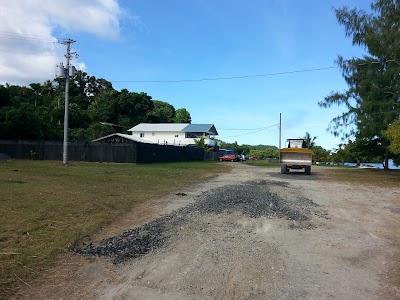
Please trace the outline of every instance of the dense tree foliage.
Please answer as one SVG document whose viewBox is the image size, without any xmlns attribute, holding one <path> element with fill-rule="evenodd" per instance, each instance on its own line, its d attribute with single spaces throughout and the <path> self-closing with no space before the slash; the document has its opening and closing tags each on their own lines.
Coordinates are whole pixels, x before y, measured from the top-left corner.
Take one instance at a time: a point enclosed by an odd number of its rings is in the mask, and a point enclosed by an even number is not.
<svg viewBox="0 0 400 300">
<path fill-rule="evenodd" d="M 118 91 L 113 88 L 111 83 L 104 79 L 98 79 L 78 70 L 70 82 L 69 129 L 69 139 L 74 140 L 92 140 L 116 132 L 124 132 L 128 129 L 142 122 L 157 123 L 171 123 L 175 122 L 190 123 L 191 119 L 188 111 L 183 108 L 176 111 L 174 107 L 166 102 L 155 100 L 144 92 L 139 93 L 131 92 L 126 89 Z M 63 140 L 63 132 L 65 91 L 65 81 L 60 79 L 53 81 L 47 81 L 43 84 L 33 83 L 28 86 L 0 85 L 0 139 L 32 139 Z"/>
<path fill-rule="evenodd" d="M 387 130 L 383 132 L 384 135 L 390 142 L 389 150 L 393 153 L 399 155 L 400 155 L 400 119 L 391 124 Z"/>
<path fill-rule="evenodd" d="M 313 155 L 313 160 L 316 162 L 327 162 L 331 160 L 331 151 L 327 150 L 320 146 L 314 145 L 312 151 L 313 149 L 314 154 Z"/>
<path fill-rule="evenodd" d="M 271 147 L 264 150 L 261 150 L 251 149 L 248 154 L 250 157 L 254 157 L 254 156 L 258 157 L 262 159 L 274 158 L 275 159 L 279 158 L 279 150 L 275 147 L 271 146 Z"/>
<path fill-rule="evenodd" d="M 342 135 L 345 139 L 353 136 L 362 143 L 374 146 L 373 152 L 380 152 L 380 156 L 385 155 L 386 163 L 389 157 L 388 147 L 389 143 L 382 133 L 400 116 L 400 0 L 376 0 L 371 6 L 372 12 L 368 13 L 362 10 L 345 8 L 335 10 L 338 22 L 345 27 L 346 35 L 352 38 L 353 45 L 362 46 L 366 50 L 367 54 L 360 58 L 345 59 L 339 55 L 337 62 L 342 71 L 343 76 L 348 85 L 348 90 L 343 92 L 334 92 L 318 104 L 322 107 L 329 107 L 333 105 L 344 105 L 347 111 L 332 120 L 331 130 L 336 135 Z"/>
<path fill-rule="evenodd" d="M 347 144 L 343 144 L 339 145 L 339 149 L 336 151 L 334 156 L 339 157 L 334 161 L 339 162 L 382 162 L 383 158 L 382 153 L 384 153 L 384 146 L 379 144 L 379 139 L 361 139 L 359 138 L 354 141 L 350 140 Z"/>
<path fill-rule="evenodd" d="M 149 121 L 153 123 L 173 123 L 175 122 L 176 112 L 174 107 L 170 104 L 169 103 L 157 100 L 153 100 L 153 107 L 152 111 L 149 112 L 148 117 Z"/>
<path fill-rule="evenodd" d="M 185 108 L 181 108 L 181 109 L 176 110 L 175 121 L 175 123 L 191 123 L 191 118 L 190 114 Z"/>
<path fill-rule="evenodd" d="M 255 156 L 259 157 L 263 159 L 272 158 L 278 158 L 279 156 L 279 150 L 276 146 L 264 145 L 250 145 L 246 144 L 240 145 L 239 146 L 237 142 L 231 143 L 227 143 L 222 141 L 218 141 L 222 144 L 220 144 L 220 148 L 225 148 L 234 149 L 236 154 L 242 154 L 246 156 Z"/>
<path fill-rule="evenodd" d="M 309 132 L 306 132 L 304 138 L 303 136 L 304 141 L 305 139 L 306 147 L 310 149 L 314 149 L 315 145 L 316 147 L 316 142 L 314 141 L 318 138 L 316 137 L 312 137 Z"/>
</svg>

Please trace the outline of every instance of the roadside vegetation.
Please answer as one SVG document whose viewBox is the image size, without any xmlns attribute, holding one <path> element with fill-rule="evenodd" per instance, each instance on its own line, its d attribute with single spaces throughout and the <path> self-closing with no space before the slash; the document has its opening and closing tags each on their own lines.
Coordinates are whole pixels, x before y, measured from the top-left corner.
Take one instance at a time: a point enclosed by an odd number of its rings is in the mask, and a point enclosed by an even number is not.
<svg viewBox="0 0 400 300">
<path fill-rule="evenodd" d="M 93 77 L 82 71 L 77 71 L 75 76 L 71 78 L 69 90 L 70 98 L 69 140 L 88 141 L 114 133 L 119 132 L 125 133 L 130 128 L 140 123 L 191 123 L 190 113 L 184 108 L 177 109 L 172 105 L 166 102 L 154 99 L 149 95 L 143 92 L 132 92 L 125 89 L 118 91 L 113 88 L 111 83 L 104 79 Z M 32 83 L 28 86 L 23 86 L 4 84 L 0 84 L 0 139 L 63 140 L 64 101 L 65 79 L 56 79 L 42 83 Z"/>
<path fill-rule="evenodd" d="M 241 162 L 247 165 L 263 167 L 273 167 L 277 168 L 281 166 L 280 165 L 279 162 L 271 162 L 268 160 L 247 160 L 243 162 Z"/>
<path fill-rule="evenodd" d="M 360 169 L 355 167 L 336 165 L 326 165 L 322 166 L 314 165 L 312 169 L 316 172 L 323 170 L 323 176 L 320 177 L 324 180 L 330 180 L 342 183 L 381 187 L 395 187 L 400 188 L 400 170 L 396 169 L 392 170 L 374 169 Z M 278 168 L 280 167 L 279 162 L 270 162 L 267 160 L 249 160 L 241 163 L 257 167 Z"/>
<path fill-rule="evenodd" d="M 348 86 L 346 91 L 334 91 L 318 103 L 320 107 L 325 108 L 340 106 L 344 108 L 341 114 L 331 120 L 330 131 L 337 136 L 342 136 L 345 141 L 349 141 L 348 146 L 344 145 L 339 150 L 361 149 L 366 155 L 379 157 L 380 162 L 385 161 L 385 168 L 388 168 L 388 161 L 391 157 L 396 163 L 400 164 L 399 138 L 400 126 L 398 126 L 400 111 L 399 101 L 400 69 L 399 50 L 400 26 L 399 17 L 400 9 L 398 1 L 388 0 L 376 0 L 371 3 L 370 11 L 347 7 L 334 9 L 338 23 L 344 27 L 346 36 L 350 38 L 353 45 L 362 48 L 365 54 L 358 58 L 354 57 L 347 59 L 339 54 L 336 61 Z"/>
<path fill-rule="evenodd" d="M 210 178 L 228 170 L 229 166 L 211 162 L 192 162 L 138 165 L 130 164 L 112 164 L 73 162 L 67 167 L 61 166 L 60 162 L 52 161 L 17 161 L 0 161 L 0 188 L 1 192 L 0 203 L 0 278 L 0 299 L 9 299 L 22 285 L 27 285 L 42 274 L 44 270 L 53 264 L 58 254 L 65 251 L 76 242 L 87 237 L 124 214 L 135 208 L 135 204 L 174 192 Z"/>
<path fill-rule="evenodd" d="M 379 187 L 395 187 L 400 188 L 400 170 L 394 170 L 372 169 L 361 169 L 353 167 L 333 167 L 327 169 L 327 179 L 342 183 L 354 184 L 361 185 Z"/>
</svg>

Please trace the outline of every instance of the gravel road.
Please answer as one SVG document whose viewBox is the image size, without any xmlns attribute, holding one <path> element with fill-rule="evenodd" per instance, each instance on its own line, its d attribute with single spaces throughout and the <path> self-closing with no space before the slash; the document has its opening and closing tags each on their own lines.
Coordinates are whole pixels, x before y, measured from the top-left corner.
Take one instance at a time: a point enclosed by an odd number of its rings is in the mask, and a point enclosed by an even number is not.
<svg viewBox="0 0 400 300">
<path fill-rule="evenodd" d="M 310 221 L 313 216 L 328 216 L 316 208 L 318 205 L 306 198 L 297 196 L 296 190 L 292 191 L 293 197 L 290 201 L 271 191 L 271 186 L 280 186 L 289 189 L 288 184 L 281 181 L 262 181 L 249 181 L 242 184 L 224 186 L 204 192 L 196 198 L 194 203 L 179 209 L 137 228 L 130 229 L 115 237 L 106 239 L 98 245 L 91 245 L 81 248 L 75 248 L 74 252 L 85 255 L 90 255 L 114 257 L 114 262 L 121 262 L 127 259 L 141 256 L 162 246 L 171 245 L 172 241 L 176 242 L 180 227 L 191 223 L 194 218 L 202 218 L 210 215 L 237 214 L 251 219 L 266 218 L 278 218 L 295 221 L 289 224 L 289 229 L 299 229 L 303 228 L 312 229 L 313 225 Z M 207 224 L 199 224 L 199 230 L 204 231 Z"/>
<path fill-rule="evenodd" d="M 308 176 L 298 173 L 280 174 L 278 169 L 257 168 L 234 162 L 232 171 L 213 180 L 159 199 L 150 200 L 133 211 L 117 223 L 104 230 L 89 243 L 75 248 L 72 254 L 65 254 L 59 266 L 50 271 L 44 281 L 18 295 L 18 299 L 159 299 L 163 300 L 182 299 L 400 299 L 399 262 L 400 189 L 374 188 L 334 183 L 327 178 L 325 168 L 314 168 L 312 176 Z"/>
</svg>

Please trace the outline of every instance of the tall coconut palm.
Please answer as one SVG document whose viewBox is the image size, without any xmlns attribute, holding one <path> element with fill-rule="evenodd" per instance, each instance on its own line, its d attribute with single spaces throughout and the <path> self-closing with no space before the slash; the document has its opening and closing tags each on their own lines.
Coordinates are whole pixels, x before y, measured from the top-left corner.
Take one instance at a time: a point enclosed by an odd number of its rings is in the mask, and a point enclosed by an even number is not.
<svg viewBox="0 0 400 300">
<path fill-rule="evenodd" d="M 305 140 L 306 146 L 307 148 L 312 149 L 316 146 L 315 139 L 316 141 L 317 137 L 311 137 L 310 133 L 308 132 L 306 132 L 305 136 L 302 138 Z"/>
</svg>

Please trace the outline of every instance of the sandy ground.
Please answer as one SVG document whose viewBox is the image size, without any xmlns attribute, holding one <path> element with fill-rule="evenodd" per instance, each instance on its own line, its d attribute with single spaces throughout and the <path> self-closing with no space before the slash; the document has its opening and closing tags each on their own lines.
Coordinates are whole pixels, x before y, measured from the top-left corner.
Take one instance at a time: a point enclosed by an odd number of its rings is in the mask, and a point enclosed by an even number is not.
<svg viewBox="0 0 400 300">
<path fill-rule="evenodd" d="M 188 196 L 169 195 L 161 199 L 151 199 L 93 238 L 93 242 L 118 234 L 127 229 L 138 226 L 190 203 L 204 191 L 229 184 L 238 184 L 251 180 L 264 180 L 288 183 L 288 186 L 278 185 L 272 187 L 273 192 L 289 199 L 295 194 L 311 199 L 326 213 L 325 217 L 314 216 L 310 222 L 312 229 L 290 228 L 290 221 L 272 218 L 251 219 L 239 214 L 214 215 L 195 217 L 188 224 L 176 229 L 179 233 L 173 243 L 137 259 L 133 259 L 121 264 L 113 264 L 110 259 L 88 257 L 67 253 L 62 256 L 57 266 L 49 271 L 43 279 L 22 291 L 15 299 L 134 299 L 142 300 L 205 299 L 400 299 L 400 188 L 375 188 L 334 183 L 328 180 L 324 167 L 315 167 L 311 176 L 300 174 L 280 174 L 278 169 L 267 169 L 248 166 L 233 162 L 234 169 L 228 174 L 224 174 L 213 180 L 185 190 L 175 191 Z"/>
</svg>

